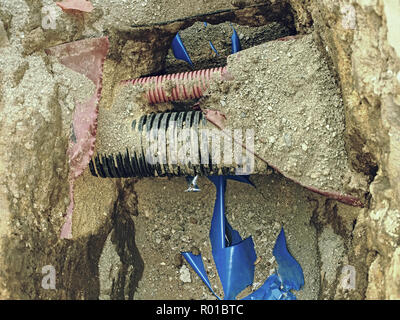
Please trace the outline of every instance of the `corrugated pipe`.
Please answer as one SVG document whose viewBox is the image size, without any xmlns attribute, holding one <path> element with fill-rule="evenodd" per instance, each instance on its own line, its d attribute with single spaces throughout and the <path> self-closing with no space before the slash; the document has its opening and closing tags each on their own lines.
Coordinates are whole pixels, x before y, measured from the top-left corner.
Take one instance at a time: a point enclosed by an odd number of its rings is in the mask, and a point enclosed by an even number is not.
<svg viewBox="0 0 400 320">
<path fill-rule="evenodd" d="M 138 84 L 142 84 L 146 85 L 145 89 L 147 90 L 146 95 L 149 102 L 153 104 L 174 101 L 188 100 L 202 97 L 209 86 L 210 80 L 214 73 L 218 73 L 221 75 L 221 79 L 229 79 L 230 77 L 227 71 L 227 66 L 223 67 L 206 69 L 188 72 L 147 77 L 124 81 L 123 83 L 128 83 L 133 85 Z"/>
</svg>

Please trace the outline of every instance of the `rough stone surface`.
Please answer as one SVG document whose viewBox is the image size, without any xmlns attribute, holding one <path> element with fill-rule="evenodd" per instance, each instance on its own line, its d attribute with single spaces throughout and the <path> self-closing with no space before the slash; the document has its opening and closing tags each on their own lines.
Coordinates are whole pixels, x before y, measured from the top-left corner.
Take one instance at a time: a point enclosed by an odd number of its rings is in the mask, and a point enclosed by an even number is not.
<svg viewBox="0 0 400 320">
<path fill-rule="evenodd" d="M 343 67 L 351 66 L 351 69 L 339 69 L 343 83 L 343 87 L 348 87 L 344 96 L 348 103 L 349 125 L 349 136 L 350 146 L 357 152 L 356 142 L 364 142 L 357 145 L 362 148 L 363 154 L 370 154 L 373 160 L 379 169 L 370 189 L 372 197 L 370 208 L 365 214 L 365 225 L 369 233 L 368 249 L 377 252 L 381 257 L 379 264 L 386 276 L 384 285 L 381 290 L 383 298 L 399 298 L 399 289 L 394 289 L 392 284 L 397 282 L 396 278 L 391 278 L 394 274 L 389 272 L 395 264 L 394 245 L 383 246 L 379 245 L 383 239 L 395 241 L 398 236 L 398 232 L 388 234 L 385 230 L 387 225 L 392 223 L 386 219 L 394 220 L 399 206 L 399 143 L 399 83 L 395 76 L 399 71 L 398 41 L 393 35 L 397 29 L 398 18 L 394 21 L 393 17 L 400 14 L 398 4 L 394 1 L 362 1 L 354 4 L 358 26 L 345 32 L 349 35 L 342 40 L 337 39 L 339 51 L 345 50 L 339 57 L 344 56 Z M 389 207 L 393 210 L 385 218 L 379 214 L 382 219 L 376 220 L 376 213 Z M 373 297 L 375 291 L 370 289 L 366 298 Z M 356 159 L 363 160 L 363 156 L 355 155 Z M 370 286 L 374 286 L 373 281 Z"/>
<path fill-rule="evenodd" d="M 327 282 L 327 286 L 329 287 L 333 285 L 337 278 L 337 274 L 343 264 L 343 256 L 345 251 L 342 238 L 338 235 L 334 233 L 333 229 L 330 227 L 328 227 L 323 230 L 318 240 L 318 243 L 321 261 L 321 274 L 322 280 Z"/>
<path fill-rule="evenodd" d="M 393 285 L 397 280 L 393 271 L 396 264 L 395 251 L 398 232 L 387 232 L 388 225 L 395 229 L 400 196 L 399 177 L 400 170 L 399 163 L 399 143 L 400 107 L 399 82 L 396 76 L 400 70 L 398 26 L 400 11 L 398 1 L 327 1 L 291 1 L 296 12 L 298 28 L 305 31 L 310 29 L 310 22 L 313 21 L 313 29 L 317 31 L 321 40 L 321 45 L 331 60 L 340 80 L 345 106 L 346 117 L 347 145 L 353 167 L 371 176 L 373 182 L 370 186 L 371 201 L 369 207 L 358 217 L 354 232 L 366 234 L 369 240 L 367 245 L 355 244 L 355 252 L 361 260 L 360 254 L 363 250 L 367 265 L 371 263 L 371 256 L 377 255 L 371 268 L 368 288 L 365 298 L 399 298 L 399 288 Z M 382 280 L 382 285 L 378 285 L 371 279 Z M 386 275 L 383 280 L 378 274 Z"/>
</svg>

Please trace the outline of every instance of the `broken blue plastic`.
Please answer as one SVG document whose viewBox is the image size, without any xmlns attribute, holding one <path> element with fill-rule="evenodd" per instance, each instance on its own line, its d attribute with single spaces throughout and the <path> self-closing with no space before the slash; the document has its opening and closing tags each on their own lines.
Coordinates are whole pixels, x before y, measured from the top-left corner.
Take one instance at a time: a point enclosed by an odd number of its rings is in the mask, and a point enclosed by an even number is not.
<svg viewBox="0 0 400 320">
<path fill-rule="evenodd" d="M 193 64 L 189 55 L 180 37 L 179 32 L 178 32 L 174 38 L 172 42 L 172 47 L 173 53 L 176 59 L 178 59 L 183 60 L 187 62 L 192 66 L 193 66 Z"/>
<path fill-rule="evenodd" d="M 219 54 L 218 52 L 211 41 L 210 39 L 209 42 L 211 49 L 216 53 L 217 57 Z M 204 26 L 207 27 L 207 22 L 204 22 Z"/>
<path fill-rule="evenodd" d="M 300 290 L 304 283 L 304 277 L 302 269 L 298 262 L 291 256 L 287 249 L 285 234 L 283 228 L 282 228 L 273 249 L 273 255 L 274 255 L 278 265 L 278 271 L 270 276 L 262 286 L 250 295 L 244 298 L 244 300 L 295 300 L 296 298 L 294 294 L 289 290 Z"/>
<path fill-rule="evenodd" d="M 232 37 L 231 35 L 232 48 L 231 53 L 233 54 L 239 52 L 241 49 L 240 39 L 239 38 L 236 31 L 232 25 L 231 25 L 233 32 Z"/>
<path fill-rule="evenodd" d="M 277 274 L 272 274 L 265 282 L 261 287 L 251 294 L 241 300 L 296 300 L 295 295 L 289 291 L 283 291 L 281 288 L 281 282 Z"/>
<path fill-rule="evenodd" d="M 256 255 L 253 242 L 251 237 L 242 240 L 238 232 L 231 227 L 226 218 L 225 213 L 225 198 L 226 180 L 231 179 L 250 184 L 254 186 L 249 179 L 249 176 L 212 176 L 208 178 L 216 185 L 217 192 L 210 232 L 210 238 L 213 256 L 223 288 L 225 300 L 235 299 L 238 294 L 253 283 Z M 285 235 L 283 229 L 279 235 L 273 251 L 278 265 L 278 274 L 271 275 L 261 287 L 243 299 L 249 300 L 293 300 L 297 298 L 289 291 L 292 289 L 298 290 L 304 285 L 304 279 L 302 269 L 295 259 L 287 251 Z M 206 273 L 201 255 L 195 255 L 190 252 L 181 252 L 184 257 L 215 296 L 219 299 L 221 298 L 216 294 L 212 288 Z"/>
<path fill-rule="evenodd" d="M 254 278 L 254 263 L 256 259 L 256 255 L 253 242 L 251 237 L 244 240 L 240 237 L 239 233 L 231 227 L 226 218 L 225 213 L 225 199 L 226 180 L 231 179 L 252 184 L 247 176 L 213 176 L 208 178 L 215 184 L 217 190 L 217 194 L 214 208 L 214 212 L 211 225 L 210 236 L 213 257 L 223 288 L 225 301 L 235 299 L 238 294 L 251 284 Z M 211 288 L 208 278 L 205 271 L 201 256 L 196 256 L 189 252 L 184 252 L 183 255 L 188 262 L 194 269 L 209 288 Z M 214 290 L 210 289 L 214 295 Z"/>
<path fill-rule="evenodd" d="M 304 277 L 302 269 L 298 262 L 294 259 L 288 251 L 286 241 L 285 235 L 283 227 L 278 237 L 273 250 L 273 255 L 274 255 L 278 265 L 278 269 L 277 271 L 282 284 L 286 292 L 292 289 L 299 291 L 304 284 Z"/>
<path fill-rule="evenodd" d="M 199 192 L 201 191 L 199 187 L 198 186 L 197 182 L 198 178 L 198 175 L 194 176 L 196 177 L 190 176 L 186 176 L 186 180 L 188 184 L 188 189 L 184 191 L 186 192 Z"/>
<path fill-rule="evenodd" d="M 211 41 L 209 41 L 210 46 L 213 51 L 215 52 L 218 57 L 219 55 L 219 53 L 218 52 Z"/>
<path fill-rule="evenodd" d="M 203 262 L 201 254 L 197 255 L 195 255 L 190 252 L 183 252 L 181 253 L 186 260 L 189 264 L 195 271 L 200 277 L 213 294 L 220 300 L 221 300 L 219 296 L 215 293 L 207 276 L 207 275 Z"/>
</svg>

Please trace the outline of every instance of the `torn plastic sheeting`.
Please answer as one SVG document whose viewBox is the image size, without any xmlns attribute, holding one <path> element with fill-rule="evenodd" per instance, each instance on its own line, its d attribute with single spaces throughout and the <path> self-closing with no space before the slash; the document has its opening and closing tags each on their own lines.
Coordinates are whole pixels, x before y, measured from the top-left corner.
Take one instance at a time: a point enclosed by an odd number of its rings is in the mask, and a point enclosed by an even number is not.
<svg viewBox="0 0 400 320">
<path fill-rule="evenodd" d="M 296 300 L 295 295 L 289 291 L 284 292 L 281 288 L 281 282 L 277 274 L 272 274 L 265 282 L 261 287 L 251 294 L 241 300 Z"/>
<path fill-rule="evenodd" d="M 57 4 L 63 11 L 70 12 L 76 11 L 85 12 L 89 12 L 93 11 L 94 8 L 92 4 L 89 0 L 67 0 L 60 2 L 56 2 L 56 6 Z"/>
<path fill-rule="evenodd" d="M 274 255 L 278 265 L 277 273 L 272 274 L 261 287 L 254 292 L 243 299 L 244 300 L 295 300 L 296 298 L 294 294 L 289 290 L 300 290 L 304 284 L 304 277 L 302 269 L 298 262 L 292 257 L 287 248 L 284 230 L 283 227 L 277 239 L 273 249 L 273 255 Z"/>
<path fill-rule="evenodd" d="M 172 42 L 172 47 L 173 53 L 176 59 L 178 59 L 183 60 L 187 62 L 192 66 L 193 66 L 193 64 L 187 51 L 178 32 L 174 38 Z"/>
<path fill-rule="evenodd" d="M 235 299 L 238 294 L 253 283 L 254 275 L 256 255 L 252 238 L 250 237 L 243 240 L 238 232 L 231 227 L 225 216 L 225 201 L 224 197 L 226 186 L 226 180 L 230 179 L 254 185 L 249 179 L 249 176 L 212 176 L 208 178 L 216 185 L 217 192 L 210 232 L 210 239 L 214 261 L 223 287 L 224 295 L 225 300 Z M 278 263 L 278 275 L 274 274 L 267 279 L 263 286 L 245 298 L 248 300 L 277 300 L 281 299 L 292 300 L 296 297 L 289 291 L 292 289 L 299 290 L 304 284 L 303 272 L 300 266 L 297 262 L 288 252 L 286 246 L 286 241 L 283 228 L 274 247 L 273 252 Z M 213 291 L 205 270 L 201 255 L 195 255 L 189 252 L 181 252 L 184 257 L 215 296 L 219 299 L 221 298 Z"/>
<path fill-rule="evenodd" d="M 202 109 L 206 119 L 213 124 L 218 128 L 222 130 L 226 127 L 225 126 L 226 117 L 221 111 L 217 110 L 206 109 Z"/>
<path fill-rule="evenodd" d="M 72 216 L 74 208 L 74 182 L 83 172 L 88 165 L 93 154 L 95 146 L 97 127 L 98 103 L 100 99 L 102 88 L 103 65 L 109 48 L 109 41 L 107 37 L 87 39 L 64 44 L 47 49 L 46 54 L 57 57 L 60 63 L 73 70 L 84 75 L 91 80 L 95 84 L 96 88 L 95 92 L 89 100 L 83 103 L 77 103 L 73 117 L 71 140 L 70 139 L 67 153 L 69 158 L 69 165 L 70 167 L 68 180 L 70 185 L 69 196 L 70 194 L 70 203 L 66 215 L 66 222 L 62 228 L 60 237 L 69 239 L 72 238 Z"/>
</svg>

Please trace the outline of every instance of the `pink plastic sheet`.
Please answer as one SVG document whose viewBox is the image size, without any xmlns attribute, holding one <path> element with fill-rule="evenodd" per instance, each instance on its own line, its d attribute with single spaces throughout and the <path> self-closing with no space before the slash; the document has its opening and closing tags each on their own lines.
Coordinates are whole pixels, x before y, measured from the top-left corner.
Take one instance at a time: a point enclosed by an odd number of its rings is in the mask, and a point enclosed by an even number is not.
<svg viewBox="0 0 400 320">
<path fill-rule="evenodd" d="M 74 182 L 83 172 L 88 165 L 93 154 L 95 146 L 97 127 L 98 103 L 100 99 L 102 88 L 102 82 L 103 66 L 109 47 L 109 42 L 107 37 L 101 38 L 87 39 L 65 44 L 54 47 L 47 50 L 47 54 L 57 57 L 62 64 L 69 68 L 86 76 L 95 84 L 96 88 L 95 92 L 89 100 L 83 103 L 78 103 L 76 106 L 72 124 L 74 141 L 70 140 L 67 154 L 68 154 L 70 169 L 69 173 L 70 193 L 70 203 L 66 215 L 66 221 L 61 232 L 61 238 L 72 238 L 72 215 L 74 207 Z"/>
</svg>

